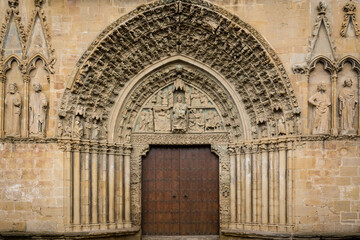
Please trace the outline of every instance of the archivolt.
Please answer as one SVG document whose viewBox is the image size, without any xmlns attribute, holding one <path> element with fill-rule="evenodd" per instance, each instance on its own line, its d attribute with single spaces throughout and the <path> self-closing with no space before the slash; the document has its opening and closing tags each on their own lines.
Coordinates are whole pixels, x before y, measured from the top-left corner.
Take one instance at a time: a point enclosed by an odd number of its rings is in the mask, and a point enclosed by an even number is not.
<svg viewBox="0 0 360 240">
<path fill-rule="evenodd" d="M 155 62 L 179 54 L 188 56 L 201 62 L 221 74 L 240 95 L 250 123 L 256 131 L 258 124 L 265 125 L 271 122 L 275 122 L 279 115 L 283 115 L 285 120 L 294 121 L 294 116 L 299 113 L 298 104 L 288 77 L 279 59 L 269 45 L 256 30 L 233 15 L 218 7 L 202 0 L 165 0 L 143 5 L 114 22 L 104 30 L 80 59 L 74 72 L 72 82 L 65 91 L 59 114 L 60 118 L 68 122 L 72 122 L 75 115 L 91 116 L 102 120 L 106 126 L 113 105 L 124 86 L 141 71 Z"/>
</svg>

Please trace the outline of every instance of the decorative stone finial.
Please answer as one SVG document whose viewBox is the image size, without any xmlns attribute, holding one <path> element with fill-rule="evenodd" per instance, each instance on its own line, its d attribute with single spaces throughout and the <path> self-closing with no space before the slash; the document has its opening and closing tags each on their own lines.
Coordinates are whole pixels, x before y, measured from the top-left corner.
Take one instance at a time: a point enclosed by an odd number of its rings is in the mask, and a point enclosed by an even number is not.
<svg viewBox="0 0 360 240">
<path fill-rule="evenodd" d="M 44 0 L 35 0 L 35 7 L 40 8 L 41 8 L 41 7 L 44 2 Z"/>
<path fill-rule="evenodd" d="M 318 6 L 317 8 L 319 12 L 318 14 L 325 14 L 326 9 L 327 7 L 327 3 L 324 1 L 320 1 Z"/>
<path fill-rule="evenodd" d="M 9 7 L 12 8 L 17 8 L 19 4 L 19 1 L 17 0 L 9 0 L 8 3 Z"/>
<path fill-rule="evenodd" d="M 345 14 L 350 14 L 350 15 L 354 14 L 355 10 L 356 10 L 356 6 L 355 5 L 352 1 L 353 0 L 351 0 L 343 7 L 343 11 L 347 13 Z"/>
</svg>

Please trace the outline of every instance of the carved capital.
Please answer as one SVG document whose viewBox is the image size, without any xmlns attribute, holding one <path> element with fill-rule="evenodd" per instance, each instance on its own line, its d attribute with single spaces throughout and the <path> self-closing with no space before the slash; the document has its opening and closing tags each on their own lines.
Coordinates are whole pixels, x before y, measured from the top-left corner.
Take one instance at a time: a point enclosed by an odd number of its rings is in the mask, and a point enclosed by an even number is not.
<svg viewBox="0 0 360 240">
<path fill-rule="evenodd" d="M 63 151 L 66 152 L 70 152 L 72 148 L 71 142 L 67 141 L 60 141 L 58 144 L 59 148 Z"/>
<path fill-rule="evenodd" d="M 91 146 L 89 141 L 84 141 L 80 144 L 82 145 L 81 150 L 81 152 L 87 153 L 91 152 L 90 151 Z"/>
<path fill-rule="evenodd" d="M 6 80 L 6 76 L 3 71 L 0 71 L 0 83 L 5 83 Z"/>
<path fill-rule="evenodd" d="M 126 155 L 130 156 L 129 155 L 131 154 L 132 148 L 131 144 L 124 144 L 123 150 L 123 154 Z"/>
<path fill-rule="evenodd" d="M 236 146 L 234 145 L 229 145 L 227 150 L 228 150 L 229 155 L 235 155 L 236 153 Z"/>
<path fill-rule="evenodd" d="M 29 83 L 31 79 L 29 75 L 27 74 L 23 74 L 23 79 L 24 83 Z"/>
</svg>

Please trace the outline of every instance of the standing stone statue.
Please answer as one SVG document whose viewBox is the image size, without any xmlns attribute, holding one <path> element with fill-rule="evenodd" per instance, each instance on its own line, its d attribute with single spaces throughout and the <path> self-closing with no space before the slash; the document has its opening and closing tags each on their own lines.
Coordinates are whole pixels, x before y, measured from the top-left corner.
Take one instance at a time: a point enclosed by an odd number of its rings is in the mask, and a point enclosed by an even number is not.
<svg viewBox="0 0 360 240">
<path fill-rule="evenodd" d="M 31 94 L 29 102 L 30 125 L 29 127 L 30 132 L 30 136 L 45 136 L 46 118 L 47 109 L 48 105 L 47 100 L 45 94 L 41 92 L 42 88 L 42 87 L 40 83 L 33 83 L 33 88 L 35 92 Z"/>
<path fill-rule="evenodd" d="M 175 132 L 184 132 L 186 131 L 186 127 L 187 119 L 186 120 L 187 114 L 186 116 L 187 111 L 187 107 L 186 103 L 184 103 L 182 95 L 177 95 L 176 98 L 176 103 L 174 104 L 173 111 L 172 131 Z"/>
<path fill-rule="evenodd" d="M 17 89 L 17 87 L 16 83 L 12 83 L 10 84 L 9 85 L 9 90 L 5 98 L 5 135 L 7 136 L 20 137 L 20 126 L 21 104 L 21 97 Z"/>
<path fill-rule="evenodd" d="M 310 97 L 309 102 L 316 107 L 314 114 L 313 121 L 313 126 L 312 133 L 315 134 L 327 134 L 329 131 L 329 106 L 332 104 L 326 94 L 326 85 L 322 83 L 317 86 L 317 93 Z"/>
<path fill-rule="evenodd" d="M 83 136 L 84 130 L 83 126 L 81 122 L 80 116 L 76 116 L 75 119 L 75 121 L 73 129 L 73 137 L 76 138 L 81 138 Z"/>
<path fill-rule="evenodd" d="M 84 128 L 84 138 L 86 139 L 90 139 L 91 135 L 92 127 L 92 125 L 90 117 L 87 117 L 85 121 Z"/>
<path fill-rule="evenodd" d="M 358 103 L 357 96 L 355 95 L 355 91 L 351 89 L 352 85 L 352 79 L 346 79 L 343 86 L 344 88 L 340 91 L 339 98 L 339 106 L 340 124 L 341 130 L 340 134 L 356 134 L 356 132 L 353 126 L 356 109 L 356 107 Z"/>
</svg>

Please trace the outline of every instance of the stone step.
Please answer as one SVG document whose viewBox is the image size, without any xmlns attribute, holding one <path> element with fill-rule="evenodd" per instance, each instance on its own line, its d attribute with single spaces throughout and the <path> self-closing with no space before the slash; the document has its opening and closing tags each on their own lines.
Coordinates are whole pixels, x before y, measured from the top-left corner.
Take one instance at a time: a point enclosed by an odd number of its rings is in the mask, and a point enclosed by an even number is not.
<svg viewBox="0 0 360 240">
<path fill-rule="evenodd" d="M 142 235 L 142 240 L 218 240 L 220 239 L 218 235 L 201 235 L 183 236 L 150 236 L 144 235 L 143 237 Z"/>
</svg>

